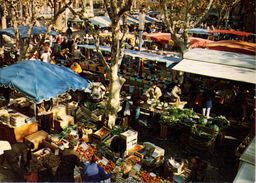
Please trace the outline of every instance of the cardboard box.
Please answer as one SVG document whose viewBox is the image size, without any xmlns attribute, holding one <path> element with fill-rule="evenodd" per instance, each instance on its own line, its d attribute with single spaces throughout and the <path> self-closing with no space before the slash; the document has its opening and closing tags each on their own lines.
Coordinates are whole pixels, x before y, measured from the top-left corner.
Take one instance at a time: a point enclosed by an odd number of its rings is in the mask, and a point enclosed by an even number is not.
<svg viewBox="0 0 256 183">
<path fill-rule="evenodd" d="M 156 158 L 160 156 L 164 156 L 165 152 L 166 151 L 162 148 L 158 146 L 156 146 L 154 151 L 152 155 L 152 157 Z"/>
<path fill-rule="evenodd" d="M 55 130 L 59 131 L 71 125 L 74 125 L 74 117 L 69 115 L 64 115 L 66 116 L 62 116 L 62 119 L 55 119 L 54 122 L 54 130 Z"/>
<path fill-rule="evenodd" d="M 28 136 L 27 136 L 24 138 L 26 142 L 27 141 L 32 142 L 34 145 L 34 149 L 32 150 L 34 150 L 38 149 L 40 144 L 41 144 L 43 140 L 47 138 L 48 134 L 48 133 L 42 130 L 39 131 L 34 133 Z"/>
<path fill-rule="evenodd" d="M 121 133 L 121 138 L 122 136 L 125 140 L 126 138 L 127 143 L 134 140 L 135 138 L 137 141 L 138 133 L 139 132 L 132 130 L 128 130 L 125 132 Z"/>
<path fill-rule="evenodd" d="M 59 106 L 54 106 L 52 109 L 54 119 L 58 118 L 56 117 L 59 116 L 65 116 L 66 114 L 66 106 L 62 105 L 57 105 Z"/>
<path fill-rule="evenodd" d="M 78 103 L 73 101 L 74 102 L 69 102 L 66 106 L 66 114 L 70 115 L 74 114 L 78 106 Z"/>
</svg>

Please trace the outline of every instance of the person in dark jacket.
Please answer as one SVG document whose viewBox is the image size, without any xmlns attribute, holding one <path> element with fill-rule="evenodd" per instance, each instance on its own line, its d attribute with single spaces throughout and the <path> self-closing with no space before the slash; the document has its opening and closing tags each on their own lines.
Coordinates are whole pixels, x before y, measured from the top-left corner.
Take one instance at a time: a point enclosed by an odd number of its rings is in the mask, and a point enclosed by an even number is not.
<svg viewBox="0 0 256 183">
<path fill-rule="evenodd" d="M 202 97 L 202 114 L 208 118 L 210 117 L 210 111 L 213 106 L 214 92 L 211 90 L 208 89 L 204 90 Z"/>
<path fill-rule="evenodd" d="M 93 155 L 89 163 L 85 163 L 84 165 L 84 169 L 81 172 L 82 181 L 85 182 L 98 182 L 111 178 L 111 174 L 106 174 L 103 168 L 97 165 L 96 161 L 97 161 L 95 156 Z"/>
<path fill-rule="evenodd" d="M 112 140 L 110 145 L 110 149 L 114 152 L 119 154 L 121 158 L 122 157 L 123 158 L 124 157 L 124 153 L 127 147 L 126 146 L 126 140 L 119 135 L 120 136 L 115 136 Z"/>
<path fill-rule="evenodd" d="M 83 164 L 75 154 L 71 153 L 72 150 L 69 149 L 69 150 L 64 151 L 61 158 L 61 161 L 57 169 L 55 177 L 56 180 L 54 181 L 61 182 L 73 182 L 75 181 L 74 176 L 74 172 L 75 166 L 83 168 Z"/>
<path fill-rule="evenodd" d="M 139 89 L 136 85 L 135 87 L 131 97 L 131 101 L 133 102 L 132 109 L 132 113 L 131 126 L 134 128 L 139 119 L 140 115 L 140 105 L 141 107 L 143 100 L 142 102 L 142 98 L 140 94 Z"/>
<path fill-rule="evenodd" d="M 34 147 L 34 144 L 30 142 L 26 142 L 22 143 L 23 142 L 19 142 L 12 145 L 11 146 L 11 150 L 4 151 L 4 153 L 2 159 L 0 163 L 1 166 L 6 169 L 10 168 L 15 174 L 20 181 L 24 181 L 24 174 L 29 167 L 30 166 L 31 154 L 31 149 L 35 148 Z M 3 166 L 3 164 L 6 162 L 8 166 L 8 167 Z"/>
</svg>

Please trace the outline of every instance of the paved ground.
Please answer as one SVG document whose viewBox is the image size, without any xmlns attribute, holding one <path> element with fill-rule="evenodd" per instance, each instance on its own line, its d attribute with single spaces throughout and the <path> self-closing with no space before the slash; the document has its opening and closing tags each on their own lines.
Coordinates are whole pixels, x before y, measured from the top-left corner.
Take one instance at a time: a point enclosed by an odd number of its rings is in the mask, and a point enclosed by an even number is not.
<svg viewBox="0 0 256 183">
<path fill-rule="evenodd" d="M 206 182 L 233 182 L 237 172 L 239 163 L 239 159 L 235 155 L 235 151 L 241 142 L 248 134 L 250 130 L 250 127 L 239 126 L 233 123 L 229 128 L 225 130 L 225 135 L 232 136 L 238 140 L 224 140 L 221 146 L 217 141 L 213 153 L 205 152 L 201 152 L 196 150 L 192 148 L 186 143 L 182 143 L 179 139 L 179 133 L 181 132 L 176 132 L 168 131 L 169 135 L 167 140 L 159 140 L 159 129 L 156 127 L 148 129 L 144 128 L 139 129 L 139 141 L 142 143 L 146 141 L 151 142 L 165 149 L 165 156 L 168 157 L 172 156 L 176 158 L 190 160 L 194 156 L 199 155 L 208 165 L 206 178 Z"/>
</svg>

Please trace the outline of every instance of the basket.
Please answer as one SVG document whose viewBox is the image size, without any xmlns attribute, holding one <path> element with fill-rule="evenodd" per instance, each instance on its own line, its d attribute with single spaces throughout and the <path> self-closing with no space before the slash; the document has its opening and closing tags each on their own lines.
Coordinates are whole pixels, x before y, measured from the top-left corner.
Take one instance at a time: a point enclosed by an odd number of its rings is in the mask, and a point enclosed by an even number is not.
<svg viewBox="0 0 256 183">
<path fill-rule="evenodd" d="M 195 149 L 202 151 L 204 151 L 208 150 L 212 151 L 215 143 L 216 137 L 217 139 L 218 132 L 212 129 L 211 128 L 196 124 L 196 125 L 193 126 L 191 130 L 191 134 L 189 140 L 189 145 Z M 193 131 L 193 127 L 194 128 L 204 133 L 201 135 L 199 135 Z"/>
</svg>

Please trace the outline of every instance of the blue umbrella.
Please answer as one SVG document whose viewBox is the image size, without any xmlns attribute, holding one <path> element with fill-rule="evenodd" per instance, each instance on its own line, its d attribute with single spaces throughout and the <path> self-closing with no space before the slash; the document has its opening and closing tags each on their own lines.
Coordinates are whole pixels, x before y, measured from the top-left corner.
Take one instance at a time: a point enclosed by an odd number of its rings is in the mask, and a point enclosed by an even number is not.
<svg viewBox="0 0 256 183">
<path fill-rule="evenodd" d="M 45 33 L 47 32 L 47 28 L 42 26 L 34 26 L 32 29 L 32 35 L 46 34 Z M 15 37 L 14 27 L 10 27 L 5 29 L 0 30 L 0 34 L 5 34 L 11 37 Z M 24 38 L 28 36 L 28 34 L 29 26 L 19 26 L 18 29 L 21 37 Z M 56 32 L 52 30 L 50 33 L 52 35 L 57 35 L 57 33 Z"/>
<path fill-rule="evenodd" d="M 21 93 L 34 102 L 38 104 L 45 100 L 49 100 L 58 96 L 68 91 L 73 90 L 82 90 L 86 89 L 89 85 L 90 81 L 81 77 L 68 68 L 61 66 L 49 64 L 38 60 L 30 60 L 26 61 L 22 61 L 17 63 L 0 69 L 0 86 L 8 87 L 16 90 Z"/>
</svg>

